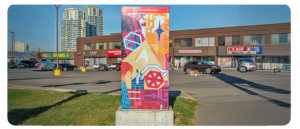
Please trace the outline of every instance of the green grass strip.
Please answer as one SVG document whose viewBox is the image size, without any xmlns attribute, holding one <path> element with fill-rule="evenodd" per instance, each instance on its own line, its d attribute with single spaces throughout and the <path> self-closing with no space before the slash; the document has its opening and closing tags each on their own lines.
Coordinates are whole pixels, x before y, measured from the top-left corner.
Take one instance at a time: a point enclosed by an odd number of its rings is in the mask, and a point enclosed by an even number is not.
<svg viewBox="0 0 300 129">
<path fill-rule="evenodd" d="M 11 124 L 16 125 L 115 125 L 115 114 L 117 110 L 121 103 L 121 96 L 119 95 L 94 94 L 78 93 L 62 92 L 39 90 L 12 89 L 8 89 L 8 120 Z M 194 125 L 195 121 L 195 117 L 196 107 L 198 104 L 198 102 L 193 100 L 177 97 L 170 97 L 170 104 L 173 108 L 175 116 L 175 125 Z"/>
</svg>

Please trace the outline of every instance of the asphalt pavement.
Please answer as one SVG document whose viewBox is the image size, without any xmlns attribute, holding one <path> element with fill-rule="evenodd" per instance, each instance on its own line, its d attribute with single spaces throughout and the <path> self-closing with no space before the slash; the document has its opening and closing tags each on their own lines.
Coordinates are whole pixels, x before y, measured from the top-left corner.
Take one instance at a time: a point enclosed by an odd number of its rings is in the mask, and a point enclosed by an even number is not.
<svg viewBox="0 0 300 129">
<path fill-rule="evenodd" d="M 279 73 L 274 73 L 271 71 L 261 71 L 241 73 L 234 70 L 224 70 L 218 74 L 203 74 L 198 77 L 190 77 L 182 71 L 174 71 L 170 70 L 170 96 L 177 96 L 195 99 L 200 101 L 197 112 L 197 125 L 285 125 L 290 121 L 291 103 L 291 76 L 289 71 L 283 71 Z M 54 71 L 33 71 L 35 68 L 29 68 L 25 69 L 8 69 L 8 84 L 13 85 L 8 88 L 33 88 L 46 90 L 69 91 L 73 91 L 121 95 L 120 83 L 121 79 L 120 71 L 111 70 L 107 71 L 98 71 L 94 69 L 87 69 L 87 71 L 83 73 L 79 70 L 75 71 L 62 71 L 60 76 L 54 76 Z"/>
</svg>

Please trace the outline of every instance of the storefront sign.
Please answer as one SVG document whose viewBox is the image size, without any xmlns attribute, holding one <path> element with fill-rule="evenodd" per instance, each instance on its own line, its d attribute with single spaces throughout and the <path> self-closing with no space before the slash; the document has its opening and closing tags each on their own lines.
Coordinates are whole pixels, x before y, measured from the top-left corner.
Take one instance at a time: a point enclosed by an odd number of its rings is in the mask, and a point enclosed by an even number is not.
<svg viewBox="0 0 300 129">
<path fill-rule="evenodd" d="M 179 53 L 202 53 L 202 50 L 179 50 Z"/>
<path fill-rule="evenodd" d="M 91 56 L 92 55 L 97 55 L 97 52 L 89 52 Z"/>
<path fill-rule="evenodd" d="M 121 49 L 113 49 L 111 50 L 107 50 L 107 56 L 121 56 L 122 52 L 121 54 Z"/>
<path fill-rule="evenodd" d="M 262 46 L 256 46 L 254 47 L 227 47 L 227 54 L 262 54 Z"/>
<path fill-rule="evenodd" d="M 57 57 L 57 53 L 42 53 L 42 57 L 45 58 L 56 58 Z M 58 58 L 70 58 L 71 56 L 70 57 L 70 52 L 65 52 L 63 53 L 58 53 Z"/>
<path fill-rule="evenodd" d="M 84 55 L 86 55 L 86 52 L 84 52 Z"/>
<path fill-rule="evenodd" d="M 81 53 L 77 53 L 77 55 L 81 55 Z"/>
</svg>

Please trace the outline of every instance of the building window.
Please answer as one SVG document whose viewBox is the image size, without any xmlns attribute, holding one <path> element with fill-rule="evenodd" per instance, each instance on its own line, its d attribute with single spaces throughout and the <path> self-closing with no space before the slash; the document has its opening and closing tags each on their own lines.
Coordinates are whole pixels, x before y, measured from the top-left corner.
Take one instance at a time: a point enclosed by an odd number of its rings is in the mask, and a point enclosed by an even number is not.
<svg viewBox="0 0 300 129">
<path fill-rule="evenodd" d="M 290 33 L 283 33 L 281 34 L 271 34 L 271 44 L 290 44 L 291 42 L 291 37 Z"/>
<path fill-rule="evenodd" d="M 94 43 L 84 43 L 84 50 L 93 50 L 93 46 L 94 48 L 93 44 Z"/>
<path fill-rule="evenodd" d="M 243 38 L 243 44 L 246 45 L 253 45 L 262 44 L 266 44 L 266 35 L 245 35 Z"/>
<path fill-rule="evenodd" d="M 109 42 L 109 49 L 121 49 L 121 42 Z"/>
<path fill-rule="evenodd" d="M 192 38 L 186 38 L 182 39 L 175 39 L 175 47 L 191 47 L 192 45 Z"/>
<path fill-rule="evenodd" d="M 107 48 L 107 43 L 96 43 L 96 50 L 106 50 Z"/>
<path fill-rule="evenodd" d="M 215 46 L 215 37 L 204 37 L 202 38 L 195 38 L 195 46 Z"/>
<path fill-rule="evenodd" d="M 169 39 L 169 47 L 172 47 L 172 39 Z"/>
<path fill-rule="evenodd" d="M 240 45 L 240 36 L 221 36 L 217 38 L 219 39 L 218 44 L 220 46 L 227 46 L 236 45 Z"/>
</svg>

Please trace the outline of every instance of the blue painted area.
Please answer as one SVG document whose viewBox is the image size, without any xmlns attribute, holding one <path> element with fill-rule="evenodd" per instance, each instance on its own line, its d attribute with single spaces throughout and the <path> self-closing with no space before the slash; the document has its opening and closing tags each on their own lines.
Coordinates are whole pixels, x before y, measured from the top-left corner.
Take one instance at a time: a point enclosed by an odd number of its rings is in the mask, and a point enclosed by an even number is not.
<svg viewBox="0 0 300 129">
<path fill-rule="evenodd" d="M 127 87 L 125 82 L 121 82 L 121 96 L 122 94 L 121 99 L 121 109 L 131 109 L 130 100 L 129 99 Z"/>
<path fill-rule="evenodd" d="M 130 88 L 135 89 L 144 89 L 144 79 L 140 79 L 139 82 L 139 84 L 136 84 L 136 79 L 135 77 L 132 81 L 132 87 Z"/>
<path fill-rule="evenodd" d="M 251 51 L 256 51 L 256 54 L 262 54 L 262 46 L 256 46 L 258 47 L 253 47 L 252 46 Z"/>
</svg>

